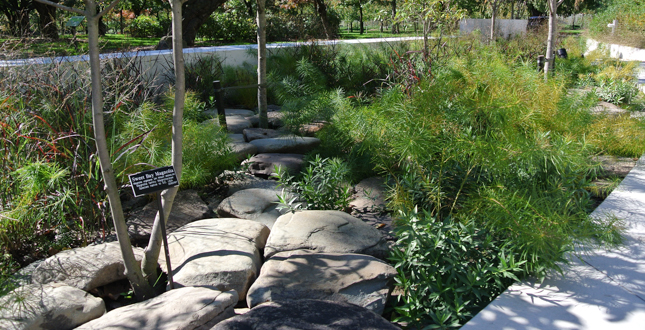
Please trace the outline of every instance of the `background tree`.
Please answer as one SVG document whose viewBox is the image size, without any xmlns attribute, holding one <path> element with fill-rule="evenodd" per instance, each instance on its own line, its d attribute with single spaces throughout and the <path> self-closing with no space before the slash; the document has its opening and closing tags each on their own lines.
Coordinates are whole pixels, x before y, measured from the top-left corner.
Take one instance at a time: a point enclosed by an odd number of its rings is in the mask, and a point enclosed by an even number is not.
<svg viewBox="0 0 645 330">
<path fill-rule="evenodd" d="M 292 9 L 301 6 L 305 5 L 312 4 L 321 21 L 323 27 L 324 33 L 326 38 L 329 39 L 336 36 L 336 30 L 332 28 L 328 15 L 327 5 L 324 0 L 281 0 L 280 6 L 285 9 Z"/>
<path fill-rule="evenodd" d="M 0 11 L 6 16 L 10 34 L 15 37 L 24 37 L 30 34 L 29 16 L 33 8 L 33 4 L 32 0 L 0 0 Z"/>
<path fill-rule="evenodd" d="M 34 8 L 37 12 L 39 17 L 39 28 L 43 36 L 51 39 L 56 40 L 59 38 L 58 29 L 56 24 L 57 12 L 56 7 L 51 6 L 38 2 L 33 3 Z M 52 0 L 52 2 L 57 3 L 61 2 L 58 0 Z"/>
<path fill-rule="evenodd" d="M 182 29 L 183 33 L 183 39 L 188 47 L 191 47 L 195 45 L 195 40 L 199 27 L 204 24 L 211 14 L 225 3 L 225 0 L 188 0 L 183 5 L 182 11 L 183 13 Z"/>
</svg>

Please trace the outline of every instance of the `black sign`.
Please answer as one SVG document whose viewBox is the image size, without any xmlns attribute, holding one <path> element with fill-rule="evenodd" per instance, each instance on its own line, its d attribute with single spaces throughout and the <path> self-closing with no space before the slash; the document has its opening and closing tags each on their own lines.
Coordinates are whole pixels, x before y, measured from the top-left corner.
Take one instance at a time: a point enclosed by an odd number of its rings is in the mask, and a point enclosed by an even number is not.
<svg viewBox="0 0 645 330">
<path fill-rule="evenodd" d="M 173 166 L 168 166 L 160 168 L 129 175 L 129 178 L 135 197 L 167 189 L 179 185 Z"/>
</svg>

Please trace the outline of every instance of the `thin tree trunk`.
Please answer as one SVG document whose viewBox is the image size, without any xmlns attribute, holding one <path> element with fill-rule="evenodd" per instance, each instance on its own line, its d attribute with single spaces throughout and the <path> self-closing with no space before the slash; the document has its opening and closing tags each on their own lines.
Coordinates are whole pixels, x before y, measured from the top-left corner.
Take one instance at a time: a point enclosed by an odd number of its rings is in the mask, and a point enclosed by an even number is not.
<svg viewBox="0 0 645 330">
<path fill-rule="evenodd" d="M 325 35 L 327 39 L 330 39 L 332 35 L 331 36 L 330 26 L 327 14 L 327 9 L 326 5 L 323 0 L 314 0 L 314 2 L 315 8 L 320 17 Z"/>
<path fill-rule="evenodd" d="M 360 33 L 361 35 L 364 34 L 364 28 L 363 13 L 361 1 L 359 0 L 358 3 L 359 11 L 359 15 Z"/>
<path fill-rule="evenodd" d="M 511 6 L 510 11 L 511 15 L 511 19 L 515 19 L 515 15 L 514 10 L 515 1 L 513 1 L 515 0 L 511 1 L 510 6 Z"/>
<path fill-rule="evenodd" d="M 59 37 L 58 33 L 58 29 L 56 23 L 56 8 L 42 3 L 34 2 L 34 9 L 38 12 L 39 18 L 39 27 L 41 32 L 43 36 L 57 41 Z"/>
<path fill-rule="evenodd" d="M 554 49 L 556 26 L 556 19 L 557 9 L 562 0 L 558 3 L 557 0 L 548 0 L 549 13 L 548 30 L 547 46 L 546 57 L 546 61 L 544 71 L 544 76 L 547 81 L 549 73 L 553 68 L 554 62 L 554 58 L 553 53 Z"/>
<path fill-rule="evenodd" d="M 391 28 L 392 34 L 396 34 L 399 33 L 399 24 L 397 23 L 395 23 L 396 17 L 396 0 L 392 0 L 391 3 L 391 12 L 392 26 Z"/>
<path fill-rule="evenodd" d="M 423 46 L 424 48 L 423 53 L 424 59 L 427 59 L 429 54 L 429 46 L 428 42 L 429 26 L 428 21 L 427 23 L 425 18 L 422 22 L 423 26 L 422 25 L 423 31 Z"/>
<path fill-rule="evenodd" d="M 495 39 L 496 17 L 497 5 L 497 0 L 496 0 L 492 2 L 492 11 L 491 24 L 490 37 L 490 41 L 496 40 Z"/>
<path fill-rule="evenodd" d="M 268 128 L 267 107 L 266 76 L 266 27 L 265 4 L 265 0 L 257 0 L 257 25 L 258 59 L 258 84 L 260 85 L 258 88 L 258 105 L 260 124 L 259 122 L 261 128 Z"/>
<path fill-rule="evenodd" d="M 175 75 L 175 96 L 173 114 L 172 137 L 172 162 L 179 182 L 181 182 L 182 164 L 183 135 L 182 130 L 184 102 L 185 102 L 185 74 L 182 39 L 182 4 L 181 0 L 172 0 L 170 3 L 172 11 L 173 58 Z M 156 282 L 158 261 L 162 243 L 161 230 L 161 221 L 167 222 L 178 187 L 173 187 L 162 192 L 162 206 L 164 215 L 164 219 L 160 219 L 160 215 L 158 211 L 151 232 L 150 239 L 144 253 L 144 257 L 142 261 L 142 267 L 143 273 L 151 284 Z"/>
</svg>

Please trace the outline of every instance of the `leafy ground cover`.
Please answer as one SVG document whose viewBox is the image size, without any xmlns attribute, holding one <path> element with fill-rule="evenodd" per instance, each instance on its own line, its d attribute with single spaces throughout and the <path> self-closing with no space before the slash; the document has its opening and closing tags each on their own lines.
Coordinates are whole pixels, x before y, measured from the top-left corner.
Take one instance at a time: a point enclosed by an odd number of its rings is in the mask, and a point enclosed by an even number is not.
<svg viewBox="0 0 645 330">
<path fill-rule="evenodd" d="M 645 48 L 645 2 L 638 0 L 613 0 L 608 2 L 607 6 L 602 10 L 594 15 L 589 27 L 589 35 L 593 38 L 600 41 L 608 43 L 613 43 L 640 48 Z M 614 20 L 618 20 L 618 25 L 614 34 L 611 34 L 611 29 L 606 26 Z"/>
</svg>

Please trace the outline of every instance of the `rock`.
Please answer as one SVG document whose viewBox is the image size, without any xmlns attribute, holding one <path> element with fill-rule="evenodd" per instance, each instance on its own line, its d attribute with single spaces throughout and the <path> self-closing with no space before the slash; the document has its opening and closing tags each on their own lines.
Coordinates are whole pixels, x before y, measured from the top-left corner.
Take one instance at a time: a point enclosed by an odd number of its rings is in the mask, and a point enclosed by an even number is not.
<svg viewBox="0 0 645 330">
<path fill-rule="evenodd" d="M 327 122 L 317 122 L 315 123 L 305 124 L 300 127 L 298 131 L 301 135 L 311 137 L 315 136 L 315 132 L 316 133 L 322 130 L 327 124 Z"/>
<path fill-rule="evenodd" d="M 254 308 L 247 313 L 230 318 L 216 325 L 212 330 L 285 330 L 289 329 L 314 330 L 354 330 L 358 329 L 367 330 L 393 330 L 400 329 L 379 315 L 362 307 L 347 303 L 305 299 L 265 303 Z"/>
<path fill-rule="evenodd" d="M 293 135 L 283 136 L 274 138 L 262 139 L 249 141 L 257 147 L 259 153 L 281 153 L 300 154 L 304 154 L 311 151 L 320 144 L 321 140 L 311 137 L 300 137 Z"/>
<path fill-rule="evenodd" d="M 248 164 L 250 173 L 257 176 L 262 176 L 269 177 L 275 175 L 275 166 L 282 167 L 290 173 L 294 175 L 300 172 L 301 169 L 304 162 L 304 155 L 298 154 L 293 154 L 266 153 L 262 154 L 257 154 L 242 164 Z M 258 142 L 262 140 L 254 140 Z"/>
<path fill-rule="evenodd" d="M 598 156 L 593 159 L 599 162 L 607 176 L 614 175 L 620 177 L 625 177 L 635 166 L 637 162 L 637 158 L 622 157 L 608 156 Z"/>
<path fill-rule="evenodd" d="M 261 139 L 274 138 L 282 136 L 286 134 L 285 132 L 272 129 L 253 128 L 243 130 L 243 136 L 245 141 L 248 142 L 255 140 Z"/>
<path fill-rule="evenodd" d="M 259 115 L 252 115 L 254 116 L 243 117 L 250 122 L 251 122 L 252 126 L 255 128 L 259 127 L 260 119 L 259 120 Z"/>
<path fill-rule="evenodd" d="M 234 315 L 234 306 L 239 298 L 235 291 L 223 292 L 209 288 L 201 287 L 186 287 L 168 291 L 154 298 L 138 303 L 118 308 L 93 321 L 84 324 L 75 330 L 121 330 L 140 329 L 173 330 L 209 329 L 219 322 Z"/>
<path fill-rule="evenodd" d="M 283 117 L 284 117 L 284 113 L 279 110 L 274 110 L 276 111 L 269 111 L 267 112 L 268 122 L 268 126 L 271 128 L 275 128 L 273 129 L 279 128 L 284 126 Z"/>
<path fill-rule="evenodd" d="M 379 230 L 387 242 L 388 247 L 393 246 L 396 240 L 396 237 L 394 233 L 394 221 L 390 214 L 377 211 L 372 211 L 360 212 L 354 211 L 350 214 L 358 219 L 362 221 L 366 224 Z"/>
<path fill-rule="evenodd" d="M 225 109 L 226 116 L 236 116 L 247 117 L 254 116 L 255 114 L 255 112 L 251 110 L 243 109 Z"/>
<path fill-rule="evenodd" d="M 228 137 L 230 141 L 230 143 L 244 143 L 248 141 L 245 141 L 244 134 L 227 134 Z"/>
<path fill-rule="evenodd" d="M 45 260 L 38 265 L 31 275 L 32 282 L 43 284 L 55 282 L 63 283 L 81 290 L 89 291 L 95 288 L 126 278 L 125 273 L 125 267 L 122 258 L 121 250 L 118 242 L 113 242 L 63 251 Z M 140 262 L 143 256 L 143 249 L 133 248 L 136 259 Z"/>
<path fill-rule="evenodd" d="M 284 213 L 277 210 L 279 198 L 278 197 L 279 191 L 272 189 L 265 189 L 253 188 L 243 190 L 236 192 L 229 197 L 223 200 L 217 208 L 217 213 L 220 218 L 224 218 L 228 217 L 245 219 L 259 222 L 266 225 L 270 230 L 278 217 Z"/>
<path fill-rule="evenodd" d="M 228 145 L 231 151 L 231 153 L 235 154 L 237 158 L 240 162 L 247 159 L 249 155 L 252 156 L 258 153 L 258 148 L 253 144 L 242 142 L 243 143 L 235 142 L 233 143 L 229 143 Z"/>
<path fill-rule="evenodd" d="M 318 252 L 335 253 L 355 253 L 371 255 L 380 259 L 386 259 L 388 252 L 385 240 L 379 231 L 346 213 L 339 211 L 323 211 L 311 210 L 292 213 L 288 213 L 279 217 L 273 227 L 264 251 L 266 260 L 279 252 L 303 249 L 313 250 Z"/>
<path fill-rule="evenodd" d="M 246 189 L 256 188 L 273 189 L 277 189 L 278 182 L 271 180 L 262 179 L 245 172 L 225 171 L 217 178 L 222 182 L 228 185 L 228 197 L 238 191 Z"/>
<path fill-rule="evenodd" d="M 226 116 L 227 128 L 228 132 L 239 134 L 241 134 L 242 133 L 244 129 L 251 128 L 253 124 L 249 121 L 243 118 L 242 116 L 235 115 L 227 116 L 229 115 Z"/>
<path fill-rule="evenodd" d="M 316 253 L 306 250 L 298 250 L 278 253 L 265 262 L 258 278 L 250 288 L 246 297 L 248 307 L 253 307 L 264 302 L 306 298 L 345 302 L 364 307 L 378 314 L 382 314 L 393 284 L 393 280 L 397 273 L 393 267 L 382 261 L 371 256 L 356 254 Z"/>
<path fill-rule="evenodd" d="M 354 199 L 350 202 L 350 206 L 354 209 L 361 212 L 376 211 L 384 211 L 386 206 L 385 197 L 386 199 L 386 193 L 385 180 L 380 177 L 373 177 L 362 180 L 354 187 L 355 193 L 352 197 Z"/>
<path fill-rule="evenodd" d="M 41 286 L 37 284 L 23 286 L 0 298 L 0 329 L 72 329 L 84 323 L 99 317 L 105 313 L 105 305 L 103 300 L 95 297 L 84 291 L 61 283 L 52 283 Z"/>
<path fill-rule="evenodd" d="M 227 218 L 223 219 L 209 219 L 193 222 L 179 229 L 168 236 L 168 241 L 174 280 L 176 287 L 191 286 L 204 286 L 215 287 L 223 291 L 234 289 L 241 297 L 245 297 L 247 291 L 259 272 L 262 262 L 260 252 L 264 247 L 270 231 L 267 227 L 258 222 L 242 219 Z M 165 259 L 162 254 L 160 262 L 162 269 L 166 271 Z"/>
<path fill-rule="evenodd" d="M 211 212 L 207 205 L 204 203 L 195 190 L 185 190 L 177 193 L 166 225 L 167 233 L 170 233 L 182 226 L 193 221 L 211 217 Z M 157 202 L 153 201 L 140 210 L 132 213 L 127 222 L 128 230 L 132 239 L 135 240 L 148 241 L 155 216 L 158 210 Z"/>
</svg>

